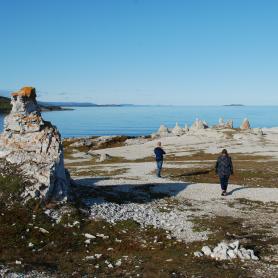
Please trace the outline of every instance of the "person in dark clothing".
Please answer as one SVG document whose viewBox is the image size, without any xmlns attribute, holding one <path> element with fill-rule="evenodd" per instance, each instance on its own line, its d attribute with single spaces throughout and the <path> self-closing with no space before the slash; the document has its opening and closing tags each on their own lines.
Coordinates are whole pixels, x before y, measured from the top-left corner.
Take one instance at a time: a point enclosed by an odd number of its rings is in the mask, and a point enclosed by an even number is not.
<svg viewBox="0 0 278 278">
<path fill-rule="evenodd" d="M 227 191 L 228 183 L 230 175 L 233 175 L 233 165 L 231 157 L 228 154 L 227 150 L 225 149 L 223 149 L 221 155 L 222 156 L 219 156 L 217 160 L 215 169 L 216 173 L 219 177 L 222 191 L 222 196 L 226 196 L 227 195 Z"/>
<path fill-rule="evenodd" d="M 161 142 L 158 142 L 157 146 L 154 150 L 155 155 L 156 159 L 157 167 L 157 177 L 161 178 L 161 173 L 163 162 L 163 158 L 165 157 L 162 157 L 166 154 L 165 152 L 161 147 Z"/>
</svg>

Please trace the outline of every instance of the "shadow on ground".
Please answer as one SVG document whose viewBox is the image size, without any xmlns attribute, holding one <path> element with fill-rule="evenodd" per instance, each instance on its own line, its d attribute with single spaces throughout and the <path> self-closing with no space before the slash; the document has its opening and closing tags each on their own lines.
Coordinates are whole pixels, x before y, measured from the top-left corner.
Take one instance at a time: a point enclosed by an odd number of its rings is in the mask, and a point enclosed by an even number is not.
<svg viewBox="0 0 278 278">
<path fill-rule="evenodd" d="M 234 193 L 241 190 L 247 189 L 250 187 L 238 187 L 240 188 L 236 188 L 230 191 L 228 189 L 227 196 L 232 195 L 234 194 L 232 193 Z"/>
<path fill-rule="evenodd" d="M 161 199 L 169 197 L 176 196 L 180 192 L 186 189 L 191 183 L 172 182 L 168 183 L 161 183 L 135 184 L 130 183 L 126 184 L 108 185 L 98 185 L 97 183 L 104 180 L 108 180 L 110 178 L 86 178 L 82 179 L 78 179 L 74 180 L 74 185 L 72 188 L 72 192 L 75 199 L 80 203 L 86 205 L 91 205 L 94 203 L 99 203 L 112 202 L 120 204 L 127 203 L 145 203 L 150 202 L 157 199 Z"/>
</svg>

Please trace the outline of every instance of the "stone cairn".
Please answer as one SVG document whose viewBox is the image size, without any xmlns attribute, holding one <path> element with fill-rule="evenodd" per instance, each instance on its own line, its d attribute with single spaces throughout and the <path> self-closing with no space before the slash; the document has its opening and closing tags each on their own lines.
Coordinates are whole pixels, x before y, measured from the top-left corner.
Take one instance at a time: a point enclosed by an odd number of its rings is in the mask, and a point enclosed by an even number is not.
<svg viewBox="0 0 278 278">
<path fill-rule="evenodd" d="M 56 127 L 49 122 L 44 121 L 41 115 L 39 107 L 36 100 L 36 92 L 35 88 L 29 87 L 24 87 L 19 91 L 12 94 L 11 99 L 12 109 L 9 115 L 5 118 L 4 125 L 4 130 L 0 137 L 0 158 L 4 158 L 9 162 L 16 165 L 22 173 L 30 179 L 32 185 L 24 189 L 22 195 L 25 200 L 31 197 L 39 197 L 47 202 L 52 201 L 61 201 L 66 200 L 70 183 L 70 178 L 68 173 L 64 167 L 63 149 L 60 134 Z"/>
</svg>

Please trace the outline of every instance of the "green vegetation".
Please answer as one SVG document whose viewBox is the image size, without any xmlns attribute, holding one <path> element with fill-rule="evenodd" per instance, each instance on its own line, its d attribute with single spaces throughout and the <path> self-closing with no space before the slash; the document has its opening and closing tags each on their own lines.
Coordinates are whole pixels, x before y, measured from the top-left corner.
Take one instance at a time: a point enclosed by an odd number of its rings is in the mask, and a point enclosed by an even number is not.
<svg viewBox="0 0 278 278">
<path fill-rule="evenodd" d="M 235 174 L 231 176 L 230 183 L 248 186 L 265 187 L 277 187 L 278 179 L 277 175 L 278 167 L 278 163 L 270 157 L 266 156 L 236 154 L 232 154 L 231 156 L 233 160 Z M 203 151 L 190 156 L 180 157 L 167 157 L 167 162 L 173 162 L 177 163 L 180 162 L 192 164 L 192 167 L 182 168 L 163 168 L 163 174 L 173 179 L 182 180 L 187 182 L 206 183 L 218 183 L 219 180 L 215 173 L 215 162 L 218 155 L 204 153 Z"/>
<path fill-rule="evenodd" d="M 195 225 L 194 229 L 199 232 L 202 231 L 211 231 L 208 241 L 205 243 L 208 245 L 214 246 L 223 240 L 231 241 L 234 240 L 238 240 L 247 247 L 252 249 L 261 257 L 268 256 L 273 253 L 273 246 L 278 245 L 278 240 L 276 236 L 269 232 L 272 230 L 264 224 L 260 225 L 259 224 L 255 225 L 241 218 L 237 218 L 224 216 L 213 216 L 215 217 L 199 218 L 192 218 L 191 220 Z"/>
<path fill-rule="evenodd" d="M 0 96 L 0 113 L 9 113 L 12 107 L 10 103 L 10 99 L 5 97 Z"/>
<path fill-rule="evenodd" d="M 150 227 L 142 228 L 135 222 L 131 220 L 119 222 L 115 225 L 102 221 L 88 219 L 78 212 L 77 208 L 70 208 L 70 213 L 63 217 L 61 222 L 57 223 L 48 217 L 41 208 L 34 211 L 31 203 L 25 206 L 17 204 L 12 207 L 2 209 L 0 232 L 0 263 L 7 265 L 16 270 L 23 272 L 33 269 L 49 272 L 59 277 L 94 275 L 101 277 L 133 277 L 139 274 L 145 277 L 171 277 L 174 272 L 181 277 L 189 277 L 193 275 L 202 275 L 207 272 L 207 277 L 218 277 L 222 274 L 226 277 L 236 277 L 240 274 L 245 274 L 244 270 L 238 268 L 236 264 L 221 262 L 217 263 L 207 259 L 200 260 L 193 257 L 191 253 L 201 247 L 201 243 L 187 244 L 172 239 L 168 239 L 165 231 Z M 85 232 L 97 236 L 90 243 L 86 244 Z M 110 262 L 113 266 L 113 275 L 111 276 L 111 268 L 107 267 Z M 15 265 L 15 260 L 20 260 L 23 264 Z M 41 232 L 39 228 L 45 229 L 48 233 Z M 77 225 L 73 225 L 75 221 L 79 221 Z M 104 234 L 105 239 L 98 235 Z M 101 253 L 100 257 L 94 256 Z"/>
<path fill-rule="evenodd" d="M 56 211 L 60 217 L 60 221 L 53 220 L 45 213 L 45 209 L 39 201 L 32 199 L 25 203 L 20 200 L 19 195 L 22 189 L 28 185 L 20 175 L 15 175 L 18 171 L 9 165 L 1 168 L 0 191 L 0 264 L 8 266 L 12 269 L 23 273 L 31 270 L 44 271 L 59 277 L 80 277 L 84 276 L 111 277 L 134 277 L 138 274 L 143 277 L 245 277 L 252 272 L 252 266 L 238 261 L 214 261 L 209 258 L 194 258 L 193 253 L 198 250 L 205 244 L 215 244 L 224 239 L 234 239 L 240 236 L 248 239 L 251 235 L 253 247 L 262 255 L 267 255 L 271 253 L 271 245 L 277 244 L 277 240 L 267 234 L 265 228 L 260 229 L 249 227 L 243 230 L 243 220 L 227 217 L 220 217 L 192 219 L 196 230 L 209 230 L 213 231 L 207 243 L 201 242 L 185 243 L 170 237 L 166 231 L 149 226 L 142 228 L 138 223 L 131 219 L 113 224 L 97 219 L 89 219 L 84 208 L 77 205 L 67 205 L 56 207 Z M 120 203 L 131 202 L 144 202 L 159 198 L 163 198 L 168 202 L 170 210 L 178 205 L 177 200 L 171 199 L 167 195 L 152 193 L 152 185 L 134 187 L 134 192 L 119 192 L 119 194 L 109 194 L 110 187 L 88 189 L 83 193 L 87 196 L 102 197 L 107 201 Z M 85 233 L 96 236 L 91 241 L 86 243 Z M 191 201 L 186 201 L 190 211 L 192 206 Z M 242 205 L 249 205 L 246 200 L 241 200 Z M 18 260 L 22 264 L 15 264 Z M 113 265 L 113 269 L 107 265 Z"/>
</svg>

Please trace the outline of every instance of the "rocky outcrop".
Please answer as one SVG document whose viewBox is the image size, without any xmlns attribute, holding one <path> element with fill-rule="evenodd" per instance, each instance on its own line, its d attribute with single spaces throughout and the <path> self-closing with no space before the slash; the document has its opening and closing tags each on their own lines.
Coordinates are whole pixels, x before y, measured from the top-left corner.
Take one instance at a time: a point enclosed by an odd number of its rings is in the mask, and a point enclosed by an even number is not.
<svg viewBox="0 0 278 278">
<path fill-rule="evenodd" d="M 157 132 L 154 133 L 150 136 L 153 138 L 162 137 L 166 137 L 171 136 L 171 132 L 170 131 L 166 126 L 162 124 L 159 128 Z"/>
<path fill-rule="evenodd" d="M 191 128 L 194 130 L 205 129 L 209 127 L 207 123 L 204 121 L 197 119 L 196 120 L 193 124 Z"/>
<path fill-rule="evenodd" d="M 223 118 L 220 118 L 219 121 L 218 125 L 215 125 L 214 128 L 223 129 L 233 129 L 233 120 L 228 120 L 226 123 Z"/>
<path fill-rule="evenodd" d="M 175 126 L 172 130 L 172 134 L 176 136 L 180 136 L 184 134 L 185 132 L 185 130 L 184 129 L 180 127 L 178 123 L 177 122 Z"/>
<path fill-rule="evenodd" d="M 242 123 L 240 129 L 245 130 L 247 130 L 251 128 L 250 125 L 250 123 L 248 119 L 246 118 L 245 118 Z"/>
<path fill-rule="evenodd" d="M 162 137 L 169 135 L 170 131 L 169 130 L 165 125 L 161 125 L 158 130 L 158 134 Z"/>
<path fill-rule="evenodd" d="M 39 107 L 36 100 L 36 92 L 35 88 L 29 87 L 23 87 L 20 91 L 13 93 L 11 99 L 12 109 L 9 115 L 5 118 L 4 125 L 4 131 L 0 136 L 0 158 L 4 158 L 9 162 L 16 165 L 24 174 L 29 177 L 32 182 L 32 186 L 24 189 L 22 196 L 26 199 L 33 197 L 40 197 L 47 201 L 54 200 L 56 201 L 65 200 L 68 194 L 68 190 L 70 183 L 69 175 L 64 167 L 63 149 L 60 134 L 56 127 L 49 122 L 44 121 L 41 115 Z"/>
</svg>

